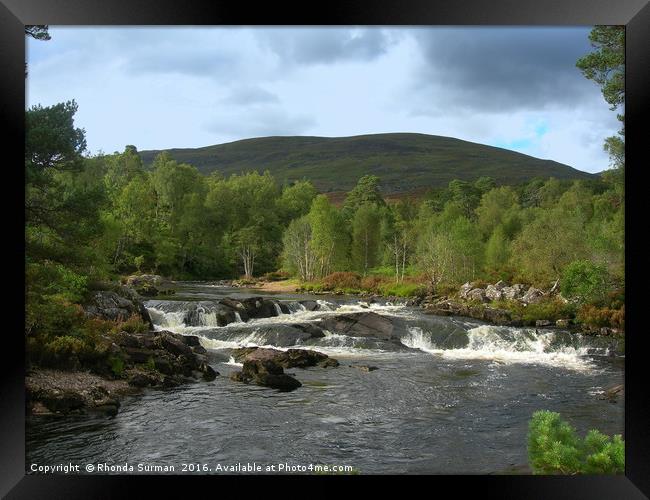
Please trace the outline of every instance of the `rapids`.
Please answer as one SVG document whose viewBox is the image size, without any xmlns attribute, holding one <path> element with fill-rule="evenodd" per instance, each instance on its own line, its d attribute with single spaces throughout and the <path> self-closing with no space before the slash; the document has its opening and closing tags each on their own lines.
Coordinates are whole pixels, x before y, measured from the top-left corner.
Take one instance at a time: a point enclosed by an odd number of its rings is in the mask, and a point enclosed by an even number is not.
<svg viewBox="0 0 650 500">
<path fill-rule="evenodd" d="M 287 294 L 262 294 L 256 291 L 218 287 L 203 283 L 179 283 L 176 296 L 144 302 L 157 329 L 198 336 L 220 376 L 212 383 L 202 382 L 166 391 L 149 391 L 125 401 L 116 418 L 74 417 L 58 418 L 30 417 L 27 430 L 27 463 L 84 462 L 180 464 L 189 463 L 333 464 L 353 466 L 362 473 L 496 473 L 526 469 L 526 432 L 531 413 L 542 408 L 559 412 L 582 433 L 594 427 L 608 434 L 623 433 L 623 402 L 607 402 L 597 397 L 609 386 L 622 383 L 624 363 L 622 348 L 608 340 L 587 337 L 557 329 L 497 327 L 466 318 L 431 316 L 414 307 L 383 302 L 368 303 L 352 297 Z M 230 354 L 233 348 L 252 346 L 313 349 L 339 359 L 339 368 L 287 369 L 304 385 L 289 394 L 231 381 L 227 375 L 241 367 Z M 339 314 L 371 311 L 391 320 L 397 340 L 356 337 L 326 329 L 322 338 L 292 338 L 282 333 L 296 323 L 318 325 Z M 274 301 L 275 316 L 244 321 L 239 315 L 228 325 L 218 326 L 215 307 L 223 297 L 242 298 L 261 295 Z M 352 365 L 372 365 L 379 368 L 369 373 L 354 369 Z"/>
</svg>

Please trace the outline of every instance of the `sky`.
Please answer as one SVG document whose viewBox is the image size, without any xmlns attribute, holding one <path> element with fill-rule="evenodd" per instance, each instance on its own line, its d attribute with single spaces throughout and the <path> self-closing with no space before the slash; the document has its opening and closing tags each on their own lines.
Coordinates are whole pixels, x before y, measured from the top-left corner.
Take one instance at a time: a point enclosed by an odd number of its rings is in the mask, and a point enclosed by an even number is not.
<svg viewBox="0 0 650 500">
<path fill-rule="evenodd" d="M 27 40 L 27 105 L 50 105 L 74 99 L 79 105 L 74 124 L 85 129 L 89 154 L 120 152 L 129 144 L 141 150 L 208 146 L 253 137 L 292 135 L 339 137 L 378 133 L 409 132 L 446 136 L 509 149 L 540 158 L 554 160 L 584 171 L 597 172 L 609 167 L 609 158 L 603 150 L 603 139 L 616 133 L 620 123 L 603 98 L 598 84 L 586 79 L 574 65 L 577 59 L 593 50 L 587 38 L 591 27 L 180 27 L 50 27 L 51 41 Z"/>
</svg>

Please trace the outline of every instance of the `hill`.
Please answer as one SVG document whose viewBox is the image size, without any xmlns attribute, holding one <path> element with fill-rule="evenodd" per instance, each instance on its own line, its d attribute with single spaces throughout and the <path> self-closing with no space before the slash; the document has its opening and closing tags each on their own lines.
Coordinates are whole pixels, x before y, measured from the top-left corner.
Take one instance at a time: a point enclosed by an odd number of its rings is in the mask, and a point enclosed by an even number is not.
<svg viewBox="0 0 650 500">
<path fill-rule="evenodd" d="M 380 177 L 384 194 L 411 192 L 423 188 L 446 186 L 452 179 L 471 180 L 490 175 L 499 184 L 513 184 L 523 182 L 535 177 L 567 179 L 592 179 L 593 175 L 554 161 L 540 159 L 508 150 L 447 137 L 410 133 L 393 133 L 334 138 L 299 136 L 283 136 L 256 138 L 199 148 L 175 149 L 167 150 L 175 160 L 192 165 L 205 174 L 215 171 L 221 172 L 224 176 L 254 170 L 268 170 L 282 183 L 308 178 L 322 192 L 349 191 L 362 175 L 373 174 Z M 143 162 L 148 165 L 160 151 L 151 150 L 140 152 Z"/>
</svg>

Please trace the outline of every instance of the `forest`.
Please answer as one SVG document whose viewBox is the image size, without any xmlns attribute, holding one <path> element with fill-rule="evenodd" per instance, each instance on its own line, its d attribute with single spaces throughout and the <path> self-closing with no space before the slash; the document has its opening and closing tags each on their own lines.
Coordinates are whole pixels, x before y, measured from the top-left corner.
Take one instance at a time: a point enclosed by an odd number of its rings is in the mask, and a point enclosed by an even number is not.
<svg viewBox="0 0 650 500">
<path fill-rule="evenodd" d="M 216 173 L 205 177 L 190 165 L 178 163 L 162 152 L 149 170 L 145 169 L 134 145 L 120 153 L 83 158 L 84 131 L 73 127 L 74 101 L 46 108 L 36 107 L 28 112 L 27 223 L 28 257 L 42 257 L 63 270 L 98 279 L 145 270 L 178 279 L 250 278 L 281 269 L 307 282 L 340 271 L 355 271 L 366 275 L 394 273 L 395 282 L 402 282 L 407 275 L 425 274 L 433 286 L 441 283 L 458 284 L 472 279 L 502 277 L 542 285 L 560 278 L 568 264 L 586 260 L 611 281 L 623 283 L 624 184 L 621 168 L 607 171 L 597 180 L 536 179 L 516 186 L 498 186 L 486 176 L 472 182 L 453 180 L 447 188 L 432 190 L 419 201 L 406 197 L 389 205 L 382 199 L 380 179 L 372 175 L 363 176 L 348 194 L 342 207 L 335 207 L 306 180 L 280 186 L 269 173 L 250 172 L 225 178 Z M 47 150 L 54 147 L 65 152 Z"/>
</svg>

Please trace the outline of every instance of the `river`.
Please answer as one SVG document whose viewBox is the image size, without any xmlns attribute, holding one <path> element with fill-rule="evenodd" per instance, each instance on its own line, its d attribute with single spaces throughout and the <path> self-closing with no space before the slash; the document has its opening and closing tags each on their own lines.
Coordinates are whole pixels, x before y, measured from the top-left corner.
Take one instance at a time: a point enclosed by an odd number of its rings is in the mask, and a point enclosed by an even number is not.
<svg viewBox="0 0 650 500">
<path fill-rule="evenodd" d="M 605 388 L 623 382 L 624 356 L 605 341 L 557 330 L 489 326 L 476 320 L 426 315 L 421 309 L 383 302 L 367 304 L 355 297 L 263 293 L 195 282 L 178 283 L 177 295 L 145 302 L 157 328 L 199 336 L 209 353 L 212 366 L 221 374 L 212 382 L 199 382 L 168 390 L 150 390 L 124 400 L 117 417 L 28 417 L 26 443 L 27 463 L 87 463 L 172 465 L 182 474 L 183 464 L 206 464 L 212 470 L 241 464 L 306 466 L 320 464 L 351 466 L 362 474 L 490 474 L 527 472 L 526 431 L 532 412 L 542 409 L 557 411 L 583 434 L 594 427 L 608 434 L 624 434 L 624 401 L 611 402 L 600 398 Z M 255 345 L 282 348 L 297 347 L 317 350 L 337 359 L 341 366 L 334 368 L 287 369 L 304 385 L 293 392 L 283 392 L 229 380 L 229 373 L 241 368 L 230 355 L 231 348 Z M 325 337 L 286 346 L 273 331 L 292 323 L 318 323 L 328 316 L 357 311 L 373 311 L 402 326 L 399 343 L 327 333 Z M 281 315 L 217 327 L 209 305 L 224 297 L 242 298 L 262 295 L 276 301 Z M 184 324 L 185 312 L 198 303 L 203 309 L 196 326 Z M 318 310 L 308 311 L 301 303 L 304 299 L 318 301 Z M 378 369 L 366 373 L 353 365 L 370 365 Z"/>
</svg>

